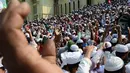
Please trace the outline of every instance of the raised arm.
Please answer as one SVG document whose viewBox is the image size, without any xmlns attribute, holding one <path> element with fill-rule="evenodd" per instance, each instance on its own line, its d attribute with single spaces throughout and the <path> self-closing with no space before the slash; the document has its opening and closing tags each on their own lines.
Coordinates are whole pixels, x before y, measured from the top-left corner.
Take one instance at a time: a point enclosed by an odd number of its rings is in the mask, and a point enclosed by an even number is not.
<svg viewBox="0 0 130 73">
<path fill-rule="evenodd" d="M 51 44 L 53 45 L 54 43 L 53 41 L 49 41 L 53 43 L 50 43 L 49 43 L 52 50 L 48 50 L 47 47 L 43 47 L 45 51 L 44 53 L 44 57 L 42 59 L 40 56 L 36 50 L 35 50 L 30 46 L 29 46 L 27 41 L 22 31 L 21 30 L 22 25 L 24 21 L 24 18 L 29 14 L 30 10 L 30 8 L 28 4 L 26 3 L 19 3 L 19 1 L 17 0 L 11 0 L 11 1 L 8 8 L 4 12 L 0 14 L 0 47 L 0 53 L 1 51 L 3 58 L 4 56 L 3 63 L 5 68 L 7 68 L 8 72 L 11 73 L 62 73 L 61 69 L 56 65 L 55 57 L 56 57 L 54 53 L 55 47 L 55 46 L 51 46 Z"/>
<path fill-rule="evenodd" d="M 30 40 L 33 41 L 33 37 L 31 31 L 29 29 L 25 31 L 29 34 L 30 37 Z"/>
<path fill-rule="evenodd" d="M 102 42 L 105 42 L 105 39 L 107 35 L 109 32 L 110 25 L 107 25 L 104 33 L 103 34 Z"/>
<path fill-rule="evenodd" d="M 122 36 L 121 29 L 120 25 L 117 26 L 118 36 L 118 43 L 121 44 L 122 42 Z"/>
<path fill-rule="evenodd" d="M 83 59 L 81 61 L 79 65 L 78 69 L 76 73 L 89 73 L 90 69 L 90 68 L 92 64 L 91 59 L 90 61 L 91 54 L 94 48 L 94 46 L 89 46 L 85 48 L 85 55 Z"/>
<path fill-rule="evenodd" d="M 91 33 L 91 40 L 94 40 L 94 33 L 92 24 L 89 24 L 89 30 Z"/>
</svg>

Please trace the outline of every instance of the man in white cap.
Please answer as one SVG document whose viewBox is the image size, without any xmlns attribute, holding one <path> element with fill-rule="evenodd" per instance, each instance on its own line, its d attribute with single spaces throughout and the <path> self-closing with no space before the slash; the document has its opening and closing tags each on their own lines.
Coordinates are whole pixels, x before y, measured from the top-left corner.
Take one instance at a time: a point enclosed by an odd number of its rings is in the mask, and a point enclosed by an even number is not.
<svg viewBox="0 0 130 73">
<path fill-rule="evenodd" d="M 73 44 L 70 48 L 71 52 L 65 51 L 67 52 L 61 53 L 61 59 L 62 63 L 61 66 L 62 68 L 67 65 L 69 67 L 69 71 L 72 73 L 74 70 L 72 69 L 76 69 L 74 68 L 78 67 L 79 62 L 80 62 L 83 57 L 82 55 L 83 51 L 79 49 L 79 47 L 78 46 L 74 44 L 74 46 Z"/>
<path fill-rule="evenodd" d="M 84 43 L 82 39 L 78 39 L 80 40 L 76 40 L 78 41 L 76 42 L 80 49 L 83 49 L 83 43 Z"/>
<path fill-rule="evenodd" d="M 130 43 L 126 44 L 127 48 L 128 47 L 130 53 Z"/>
<path fill-rule="evenodd" d="M 108 54 L 106 55 L 105 68 L 105 72 L 103 73 L 125 73 L 123 72 L 124 70 L 124 63 L 122 59 L 118 57 L 112 55 L 112 54 Z"/>
<path fill-rule="evenodd" d="M 127 64 L 128 58 L 128 54 L 129 50 L 127 46 L 126 45 L 118 44 L 115 46 L 115 55 L 119 57 L 123 60 L 125 64 Z"/>
<path fill-rule="evenodd" d="M 25 31 L 26 29 L 26 34 L 25 34 L 29 43 L 29 45 L 30 45 L 35 49 L 37 49 L 38 46 L 35 41 L 32 35 L 31 30 L 26 28 Z"/>
<path fill-rule="evenodd" d="M 114 46 L 117 44 L 118 40 L 117 38 L 112 38 L 111 42 L 113 47 Z"/>
<path fill-rule="evenodd" d="M 94 48 L 94 46 L 89 46 L 84 49 L 86 50 L 85 53 L 84 58 L 81 60 L 77 71 L 76 73 L 89 73 L 90 69 L 90 68 L 92 65 L 92 63 L 90 59 L 91 58 L 91 54 Z"/>
<path fill-rule="evenodd" d="M 130 63 L 128 63 L 125 67 L 125 71 L 126 73 L 130 73 Z"/>
<path fill-rule="evenodd" d="M 128 46 L 129 51 L 128 56 L 128 60 L 130 60 L 130 43 L 126 44 L 127 48 Z"/>
<path fill-rule="evenodd" d="M 104 46 L 103 51 L 107 51 L 112 52 L 112 44 L 109 42 L 105 42 Z"/>
</svg>

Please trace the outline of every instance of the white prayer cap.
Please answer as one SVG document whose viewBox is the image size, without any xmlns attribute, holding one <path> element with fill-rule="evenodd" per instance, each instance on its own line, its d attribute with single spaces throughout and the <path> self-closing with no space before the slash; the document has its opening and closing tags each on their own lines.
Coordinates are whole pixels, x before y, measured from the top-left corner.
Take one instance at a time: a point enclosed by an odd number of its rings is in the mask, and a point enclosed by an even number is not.
<svg viewBox="0 0 130 73">
<path fill-rule="evenodd" d="M 87 26 L 87 24 L 84 24 L 84 26 Z"/>
<path fill-rule="evenodd" d="M 65 66 L 63 65 L 71 64 L 75 64 L 79 62 L 80 62 L 83 57 L 82 54 L 84 52 L 78 52 L 80 51 L 76 52 L 67 52 L 61 53 L 61 57 L 62 63 L 61 67 Z"/>
<path fill-rule="evenodd" d="M 121 44 L 117 44 L 115 47 L 116 52 L 119 52 L 124 53 L 129 51 L 127 46 Z"/>
<path fill-rule="evenodd" d="M 83 43 L 83 41 L 84 40 L 81 39 L 77 40 L 76 44 L 77 43 Z"/>
<path fill-rule="evenodd" d="M 103 29 L 99 29 L 99 33 L 103 33 L 105 31 Z"/>
<path fill-rule="evenodd" d="M 105 42 L 105 47 L 108 48 L 112 47 L 112 44 L 109 42 Z"/>
<path fill-rule="evenodd" d="M 122 39 L 125 39 L 126 37 L 126 35 L 122 35 Z"/>
<path fill-rule="evenodd" d="M 69 32 L 67 32 L 67 35 L 71 35 L 71 33 Z"/>
<path fill-rule="evenodd" d="M 125 67 L 126 70 L 125 71 L 126 73 L 130 73 L 130 63 L 128 63 Z"/>
<path fill-rule="evenodd" d="M 25 33 L 25 35 L 28 39 L 30 37 L 28 33 Z"/>
<path fill-rule="evenodd" d="M 36 42 L 39 42 L 43 40 L 42 38 L 35 38 Z"/>
<path fill-rule="evenodd" d="M 118 57 L 112 55 L 108 55 L 107 59 L 106 57 L 105 70 L 110 71 L 116 71 L 121 69 L 124 65 L 124 63 L 122 59 Z"/>
<path fill-rule="evenodd" d="M 73 51 L 78 51 L 79 49 L 79 47 L 78 46 L 74 44 L 75 45 L 73 45 L 69 48 Z"/>
<path fill-rule="evenodd" d="M 130 52 L 130 43 L 126 44 L 126 45 L 128 48 Z"/>
<path fill-rule="evenodd" d="M 113 44 L 117 43 L 118 39 L 117 38 L 113 38 L 111 41 Z"/>
</svg>

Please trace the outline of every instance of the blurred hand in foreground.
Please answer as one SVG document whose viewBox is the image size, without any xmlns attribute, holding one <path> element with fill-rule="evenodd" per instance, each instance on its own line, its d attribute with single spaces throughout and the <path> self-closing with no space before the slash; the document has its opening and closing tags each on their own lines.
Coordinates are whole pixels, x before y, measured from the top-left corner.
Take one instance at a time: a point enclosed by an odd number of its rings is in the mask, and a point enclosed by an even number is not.
<svg viewBox="0 0 130 73">
<path fill-rule="evenodd" d="M 47 46 L 45 46 L 43 47 L 45 52 L 43 52 L 43 57 L 42 59 L 36 50 L 35 50 L 30 46 L 29 46 L 27 41 L 22 31 L 21 30 L 22 25 L 24 21 L 24 18 L 29 14 L 30 10 L 30 8 L 28 4 L 26 3 L 21 3 L 17 0 L 11 0 L 8 8 L 1 13 L 0 16 L 0 51 L 2 54 L 4 58 L 3 61 L 4 67 L 7 68 L 8 72 L 11 73 L 62 73 L 61 69 L 56 65 L 56 55 L 55 49 L 54 42 L 50 40 L 48 40 Z M 48 43 L 50 44 L 49 48 L 53 49 L 51 50 L 49 50 L 48 47 Z"/>
</svg>

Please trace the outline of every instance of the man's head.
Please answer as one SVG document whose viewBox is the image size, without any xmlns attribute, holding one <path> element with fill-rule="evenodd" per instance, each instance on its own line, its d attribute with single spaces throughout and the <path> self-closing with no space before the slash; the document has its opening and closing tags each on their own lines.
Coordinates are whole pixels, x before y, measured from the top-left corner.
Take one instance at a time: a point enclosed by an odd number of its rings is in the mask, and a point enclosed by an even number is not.
<svg viewBox="0 0 130 73">
<path fill-rule="evenodd" d="M 115 47 L 116 53 L 115 52 L 116 56 L 117 56 L 124 60 L 124 62 L 127 58 L 128 60 L 128 52 L 129 50 L 127 46 L 121 44 L 117 44 Z"/>
<path fill-rule="evenodd" d="M 83 40 L 82 39 L 78 39 L 80 40 L 76 40 L 78 41 L 76 42 L 79 47 L 79 48 L 83 49 Z"/>
<path fill-rule="evenodd" d="M 104 51 L 107 51 L 112 52 L 112 44 L 109 42 L 105 42 L 104 47 Z"/>
<path fill-rule="evenodd" d="M 107 54 L 105 65 L 105 72 L 103 73 L 123 73 L 124 68 L 122 67 L 124 67 L 124 63 L 122 59 L 118 57 L 114 56 L 113 57 L 110 53 L 108 56 Z"/>
</svg>

